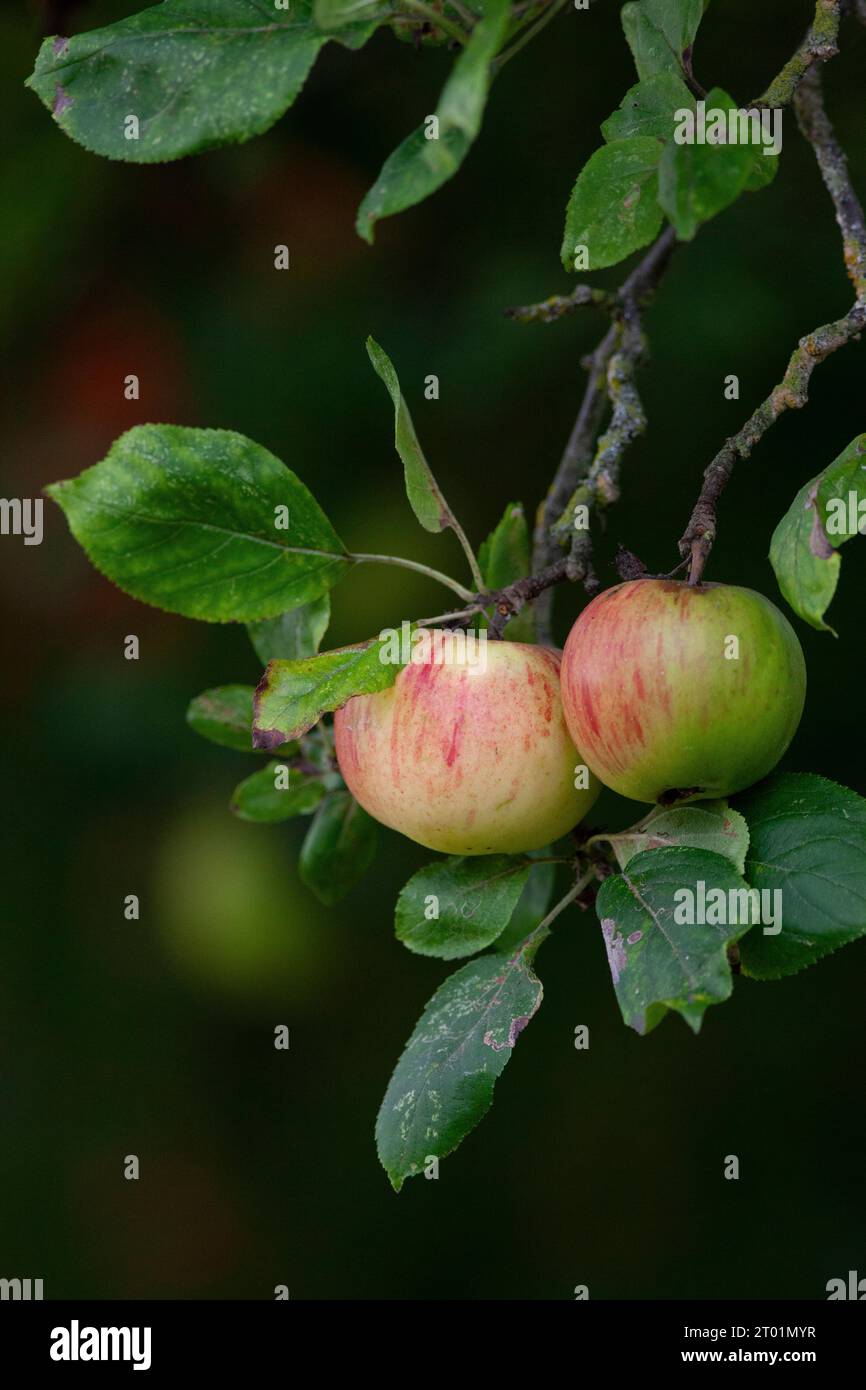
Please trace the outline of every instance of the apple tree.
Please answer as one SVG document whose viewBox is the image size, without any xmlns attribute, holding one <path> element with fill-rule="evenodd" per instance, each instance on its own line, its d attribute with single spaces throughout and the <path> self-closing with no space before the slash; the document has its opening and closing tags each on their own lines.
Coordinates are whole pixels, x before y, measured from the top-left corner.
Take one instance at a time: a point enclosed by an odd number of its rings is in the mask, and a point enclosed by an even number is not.
<svg viewBox="0 0 866 1390">
<path fill-rule="evenodd" d="M 866 934 L 866 800 L 818 774 L 773 771 L 795 734 L 805 696 L 805 665 L 793 626 L 768 597 L 706 579 L 725 485 L 783 413 L 806 407 L 813 371 L 866 329 L 866 220 L 823 99 L 822 71 L 866 18 L 863 0 L 817 0 L 808 32 L 765 90 L 740 107 L 722 87 L 700 85 L 700 27 L 710 0 L 628 0 L 620 13 L 637 78 L 612 112 L 601 112 L 599 146 L 565 191 L 561 264 L 577 277 L 630 261 L 615 291 L 580 277 L 570 290 L 509 311 L 516 323 L 546 323 L 580 312 L 603 320 L 573 430 L 530 524 L 522 504 L 503 496 L 501 521 L 476 549 L 466 535 L 428 464 L 391 358 L 370 338 L 366 351 L 387 395 L 408 502 L 421 528 L 455 531 L 466 560 L 459 577 L 404 556 L 372 554 L 343 541 L 302 478 L 254 441 L 226 430 L 154 424 L 133 428 L 81 476 L 46 487 L 93 566 L 132 597 L 193 620 L 244 624 L 264 672 L 257 687 L 229 683 L 192 699 L 187 722 L 202 737 L 260 761 L 238 784 L 230 806 L 236 817 L 265 824 L 308 816 L 299 874 L 326 904 L 347 895 L 375 859 L 379 821 L 442 854 L 410 879 L 396 900 L 395 935 L 410 952 L 461 963 L 431 997 L 389 1082 L 375 1130 L 380 1158 L 394 1187 L 453 1151 L 491 1105 L 495 1083 L 543 998 L 535 958 L 566 912 L 595 912 L 623 1021 L 643 1035 L 675 1012 L 698 1034 L 707 1008 L 730 998 L 737 975 L 779 980 Z M 372 243 L 377 222 L 424 200 L 457 174 L 481 127 L 497 74 L 547 23 L 582 23 L 580 0 L 168 0 L 95 32 L 45 40 L 29 82 L 64 134 L 99 156 L 136 163 L 172 160 L 263 134 L 289 109 L 324 44 L 359 50 L 380 27 L 417 46 L 445 46 L 454 61 L 434 111 L 388 157 L 357 212 L 358 234 Z M 790 113 L 818 163 L 854 297 L 843 317 L 817 325 L 795 345 L 776 385 L 708 464 L 667 575 L 647 575 L 638 558 L 622 552 L 619 587 L 602 590 L 593 568 L 593 532 L 616 502 L 628 447 L 647 425 L 638 385 L 648 351 L 642 315 L 678 249 L 736 201 L 785 176 L 774 131 Z M 800 486 L 767 541 L 780 595 L 794 619 L 826 632 L 844 543 L 863 528 L 866 432 Z M 359 634 L 351 647 L 324 651 L 332 589 L 371 563 L 424 572 L 446 591 L 441 611 Z M 616 833 L 590 820 L 599 781 L 644 805 L 639 820 Z M 552 640 L 552 598 L 559 587 L 582 607 L 561 662 Z M 428 643 L 448 637 L 465 645 L 440 663 Z M 465 653 L 474 642 L 486 655 L 476 668 Z"/>
</svg>

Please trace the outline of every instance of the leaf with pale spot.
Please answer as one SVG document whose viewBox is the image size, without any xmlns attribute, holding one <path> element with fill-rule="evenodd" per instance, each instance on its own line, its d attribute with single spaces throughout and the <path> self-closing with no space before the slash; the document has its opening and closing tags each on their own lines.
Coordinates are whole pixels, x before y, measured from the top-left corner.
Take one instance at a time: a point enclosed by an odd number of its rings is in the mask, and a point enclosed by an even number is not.
<svg viewBox="0 0 866 1390">
<path fill-rule="evenodd" d="M 653 240 L 661 227 L 663 216 L 658 204 L 658 167 L 663 147 L 657 139 L 644 136 L 634 136 L 607 144 L 595 152 L 581 171 L 569 200 L 561 256 L 566 270 L 574 270 L 577 247 L 587 247 L 588 269 L 593 270 L 615 264 Z"/>
<path fill-rule="evenodd" d="M 625 1022 L 642 1035 L 654 1029 L 669 1009 L 680 1013 L 695 1032 L 699 1031 L 706 1007 L 729 998 L 733 986 L 726 948 L 750 930 L 753 905 L 746 897 L 738 896 L 732 913 L 730 892 L 748 895 L 748 886 L 729 860 L 710 851 L 672 846 L 636 854 L 622 874 L 605 879 L 595 900 L 617 998 Z M 676 920 L 682 913 L 684 898 L 676 896 L 686 889 L 693 894 L 694 918 L 700 916 L 700 882 L 706 894 L 719 889 L 725 894 L 724 923 Z"/>
<path fill-rule="evenodd" d="M 430 999 L 392 1075 L 375 1125 L 378 1156 L 397 1192 L 406 1178 L 420 1173 L 431 1156 L 441 1160 L 454 1150 L 491 1107 L 495 1083 L 510 1058 L 518 1036 L 540 1007 L 543 987 L 530 966 L 539 941 L 534 939 L 513 953 L 495 953 L 474 959 L 448 978 Z"/>
</svg>

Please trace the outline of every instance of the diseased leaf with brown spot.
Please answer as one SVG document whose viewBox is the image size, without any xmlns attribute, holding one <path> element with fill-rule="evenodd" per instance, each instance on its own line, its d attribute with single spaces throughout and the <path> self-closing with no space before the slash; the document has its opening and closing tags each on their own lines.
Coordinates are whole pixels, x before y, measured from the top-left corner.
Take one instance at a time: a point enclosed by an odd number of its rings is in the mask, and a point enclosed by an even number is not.
<svg viewBox="0 0 866 1390">
<path fill-rule="evenodd" d="M 538 1010 L 542 997 L 542 985 L 530 966 L 538 940 L 513 952 L 485 955 L 470 962 L 447 979 L 429 1001 L 390 1080 L 375 1126 L 379 1158 L 397 1192 L 407 1177 L 421 1173 L 432 1156 L 440 1160 L 455 1149 L 491 1107 L 495 1084 L 507 1063 L 519 1035 Z"/>
</svg>

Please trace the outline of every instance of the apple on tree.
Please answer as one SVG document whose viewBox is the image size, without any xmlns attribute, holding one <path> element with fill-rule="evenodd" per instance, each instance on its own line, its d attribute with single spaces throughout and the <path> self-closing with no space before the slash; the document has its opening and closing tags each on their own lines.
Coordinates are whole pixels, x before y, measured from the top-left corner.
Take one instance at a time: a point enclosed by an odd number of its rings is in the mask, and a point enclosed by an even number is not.
<svg viewBox="0 0 866 1390">
<path fill-rule="evenodd" d="M 644 578 L 620 584 L 597 596 L 579 616 L 566 642 L 562 660 L 562 700 L 569 729 L 591 769 L 606 786 L 637 801 L 671 804 L 704 798 L 721 798 L 745 788 L 766 776 L 784 754 L 798 726 L 803 709 L 806 684 L 805 662 L 798 638 L 786 618 L 767 598 L 750 589 L 714 583 L 691 586 L 686 582 Z"/>
<path fill-rule="evenodd" d="M 560 654 L 541 647 L 505 641 L 489 641 L 484 664 L 461 659 L 413 661 L 402 669 L 391 689 L 353 698 L 335 714 L 335 747 L 341 773 L 354 798 L 377 820 L 431 849 L 458 855 L 522 852 L 543 847 L 568 832 L 587 814 L 600 790 L 570 738 L 563 715 L 559 684 Z"/>
</svg>

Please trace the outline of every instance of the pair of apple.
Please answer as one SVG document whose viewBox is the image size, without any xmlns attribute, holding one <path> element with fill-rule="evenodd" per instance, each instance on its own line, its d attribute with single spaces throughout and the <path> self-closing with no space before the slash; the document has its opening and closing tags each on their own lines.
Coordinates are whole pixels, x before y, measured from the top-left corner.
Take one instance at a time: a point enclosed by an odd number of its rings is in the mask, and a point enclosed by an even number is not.
<svg viewBox="0 0 866 1390">
<path fill-rule="evenodd" d="M 343 778 L 356 799 L 376 819 L 431 849 L 458 855 L 523 852 L 545 846 L 571 830 L 590 810 L 603 784 L 636 801 L 672 804 L 731 795 L 764 777 L 784 754 L 799 724 L 805 697 L 805 664 L 799 641 L 785 617 L 763 595 L 740 587 L 641 578 L 604 591 L 581 612 L 560 654 L 546 648 L 502 641 L 488 643 L 486 664 L 428 662 L 406 665 L 388 691 L 351 699 L 335 716 L 336 752 Z"/>
</svg>

